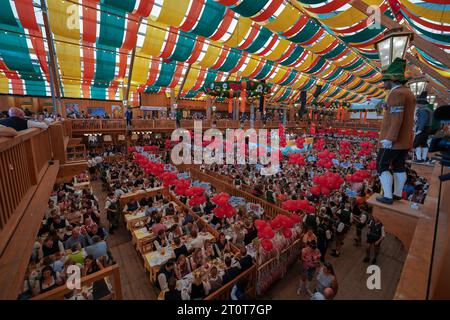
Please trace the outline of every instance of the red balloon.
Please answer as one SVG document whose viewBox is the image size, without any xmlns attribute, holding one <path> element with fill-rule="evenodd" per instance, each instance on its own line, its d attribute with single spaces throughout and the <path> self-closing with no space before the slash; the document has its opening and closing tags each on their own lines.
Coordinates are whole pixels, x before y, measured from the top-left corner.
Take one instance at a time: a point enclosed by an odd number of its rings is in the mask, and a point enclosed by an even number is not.
<svg viewBox="0 0 450 320">
<path fill-rule="evenodd" d="M 320 186 L 316 186 L 318 185 L 311 187 L 310 191 L 313 195 L 318 196 L 321 194 L 321 190 Z"/>
<path fill-rule="evenodd" d="M 264 250 L 267 251 L 271 251 L 273 249 L 273 245 L 272 241 L 271 241 L 267 239 L 263 239 L 261 242 L 261 244 Z"/>
<path fill-rule="evenodd" d="M 263 238 L 268 239 L 272 239 L 275 235 L 275 234 L 271 227 L 270 226 L 266 226 L 263 231 L 262 233 L 263 237 Z"/>
<path fill-rule="evenodd" d="M 254 224 L 258 231 L 261 229 L 265 228 L 268 225 L 266 221 L 259 219 L 258 219 L 254 221 Z"/>
<path fill-rule="evenodd" d="M 315 213 L 316 210 L 314 206 L 310 205 L 306 208 L 306 211 L 309 213 Z"/>
<path fill-rule="evenodd" d="M 290 238 L 292 237 L 292 233 L 291 229 L 287 228 L 283 229 L 283 233 L 282 231 L 284 237 L 286 238 Z"/>
<path fill-rule="evenodd" d="M 329 195 L 330 193 L 330 189 L 326 187 L 322 186 L 321 187 L 321 193 L 324 195 Z"/>
</svg>

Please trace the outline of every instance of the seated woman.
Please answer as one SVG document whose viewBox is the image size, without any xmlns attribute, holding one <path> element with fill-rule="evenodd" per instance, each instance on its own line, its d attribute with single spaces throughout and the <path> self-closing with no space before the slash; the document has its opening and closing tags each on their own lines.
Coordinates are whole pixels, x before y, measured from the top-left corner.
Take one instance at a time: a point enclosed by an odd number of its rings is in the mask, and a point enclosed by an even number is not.
<svg viewBox="0 0 450 320">
<path fill-rule="evenodd" d="M 211 241 L 207 240 L 204 241 L 203 253 L 205 257 L 209 260 L 212 260 L 219 257 L 214 249 L 212 244 Z"/>
<path fill-rule="evenodd" d="M 56 272 L 55 272 L 51 266 L 47 266 L 42 269 L 41 274 L 41 275 L 38 281 L 36 281 L 35 286 L 33 290 L 34 295 L 37 295 L 42 294 L 51 290 L 63 284 L 63 282 L 61 276 Z"/>
<path fill-rule="evenodd" d="M 245 237 L 245 232 L 244 232 L 241 224 L 240 223 L 236 223 L 233 228 L 233 237 L 232 241 L 237 247 L 241 247 L 245 245 L 244 241 Z"/>
<path fill-rule="evenodd" d="M 146 196 L 142 198 L 139 202 L 139 205 L 142 207 L 150 207 L 152 206 L 154 201 L 153 198 L 148 195 L 146 195 Z"/>
<path fill-rule="evenodd" d="M 183 236 L 183 232 L 181 227 L 177 224 L 174 224 L 173 226 L 168 229 L 167 234 L 168 234 L 167 237 L 168 241 L 171 242 L 177 237 L 179 237 Z"/>
<path fill-rule="evenodd" d="M 187 256 L 188 255 L 188 251 L 186 245 L 181 243 L 181 239 L 179 237 L 175 237 L 174 240 L 174 246 L 175 244 L 174 251 L 175 257 L 177 260 L 179 256 L 183 254 L 183 255 Z"/>
<path fill-rule="evenodd" d="M 177 280 L 173 277 L 169 279 L 168 284 L 168 289 L 164 294 L 164 300 L 169 301 L 179 301 L 183 300 L 182 297 L 181 291 L 180 291 L 176 288 Z"/>
<path fill-rule="evenodd" d="M 208 278 L 208 282 L 210 287 L 210 291 L 211 293 L 215 291 L 221 287 L 222 285 L 222 279 L 218 272 L 218 270 L 216 266 L 213 266 L 210 270 L 210 272 Z"/>
<path fill-rule="evenodd" d="M 250 244 L 257 236 L 257 230 L 253 223 L 252 223 L 251 219 L 248 218 L 244 220 L 245 235 L 244 242 L 245 246 L 246 245 Z"/>
<path fill-rule="evenodd" d="M 215 249 L 218 256 L 221 257 L 222 257 L 222 253 L 231 251 L 230 250 L 230 246 L 228 241 L 225 235 L 222 231 L 219 235 L 219 237 L 216 242 L 214 246 Z"/>
<path fill-rule="evenodd" d="M 155 247 L 165 247 L 168 245 L 168 241 L 167 239 L 165 230 L 161 229 L 158 232 L 157 236 L 154 241 L 155 245 Z"/>
<path fill-rule="evenodd" d="M 208 295 L 209 291 L 209 286 L 208 284 L 203 282 L 201 276 L 198 272 L 195 276 L 194 280 L 191 284 L 189 291 L 191 300 L 201 300 Z"/>
<path fill-rule="evenodd" d="M 196 249 L 195 249 L 190 258 L 190 263 L 192 270 L 195 270 L 205 264 L 206 260 L 205 256 L 203 254 L 202 249 L 198 248 Z"/>
<path fill-rule="evenodd" d="M 181 279 L 192 271 L 191 268 L 189 261 L 189 260 L 184 254 L 180 254 L 178 258 L 175 267 L 175 274 L 177 279 Z"/>
<path fill-rule="evenodd" d="M 84 276 L 92 274 L 99 271 L 104 268 L 104 267 L 100 261 L 98 260 L 100 259 L 93 259 L 95 258 L 91 255 L 87 255 L 85 259 L 84 260 L 84 266 L 82 270 L 82 275 Z"/>
</svg>

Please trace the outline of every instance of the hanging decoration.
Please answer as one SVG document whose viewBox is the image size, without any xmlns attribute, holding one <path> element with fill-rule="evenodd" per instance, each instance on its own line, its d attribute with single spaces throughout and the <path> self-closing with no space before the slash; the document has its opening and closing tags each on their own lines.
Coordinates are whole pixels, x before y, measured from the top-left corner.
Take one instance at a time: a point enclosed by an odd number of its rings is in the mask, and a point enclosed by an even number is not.
<svg viewBox="0 0 450 320">
<path fill-rule="evenodd" d="M 245 96 L 254 97 L 262 96 L 270 93 L 271 85 L 264 82 L 260 82 L 249 80 L 243 81 L 234 81 L 216 82 L 206 83 L 203 87 L 203 91 L 207 94 L 213 96 L 220 96 L 230 97 L 230 92 L 234 98 L 241 96 L 241 90 L 246 90 Z"/>
</svg>

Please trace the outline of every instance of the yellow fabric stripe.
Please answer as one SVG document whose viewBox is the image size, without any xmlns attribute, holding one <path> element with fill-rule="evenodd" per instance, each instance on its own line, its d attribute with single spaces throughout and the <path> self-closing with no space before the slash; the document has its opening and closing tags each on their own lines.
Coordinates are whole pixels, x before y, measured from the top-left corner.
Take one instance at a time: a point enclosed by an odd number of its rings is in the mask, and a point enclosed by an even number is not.
<svg viewBox="0 0 450 320">
<path fill-rule="evenodd" d="M 164 24 L 177 27 L 181 24 L 187 12 L 189 6 L 190 0 L 167 0 L 163 3 L 160 14 L 156 20 L 157 21 Z"/>
<path fill-rule="evenodd" d="M 242 16 L 240 16 L 237 23 L 236 27 L 232 35 L 225 43 L 227 45 L 233 47 L 235 47 L 239 45 L 247 34 L 251 26 L 252 22 L 251 20 Z"/>
<path fill-rule="evenodd" d="M 311 66 L 315 60 L 317 56 L 315 54 L 311 53 L 310 52 L 302 64 L 298 67 L 297 66 L 297 70 L 302 72 Z"/>
<path fill-rule="evenodd" d="M 55 36 L 55 42 L 56 52 L 61 71 L 61 75 L 62 79 L 67 78 L 81 79 L 80 47 L 77 45 L 70 45 L 66 43 L 58 42 L 63 39 L 61 37 Z"/>
<path fill-rule="evenodd" d="M 300 77 L 292 86 L 293 89 L 298 89 L 302 86 L 309 81 L 309 78 L 305 76 L 301 75 Z"/>
<path fill-rule="evenodd" d="M 56 35 L 63 36 L 71 39 L 80 40 L 80 28 L 79 5 L 67 1 L 57 0 L 47 0 L 48 7 L 50 24 L 52 32 Z"/>
<path fill-rule="evenodd" d="M 77 81 L 69 80 L 63 80 L 64 94 L 65 97 L 80 98 L 81 98 L 81 83 Z"/>
<path fill-rule="evenodd" d="M 358 89 L 352 90 L 355 91 L 353 92 L 360 93 L 366 90 L 370 85 L 367 83 L 365 83 Z"/>
<path fill-rule="evenodd" d="M 222 48 L 215 43 L 211 42 L 208 46 L 207 50 L 204 57 L 198 64 L 201 66 L 208 68 L 214 65 L 221 52 Z"/>
<path fill-rule="evenodd" d="M 144 42 L 142 47 L 139 51 L 139 55 L 159 56 L 161 52 L 164 43 L 167 30 L 165 26 L 161 24 L 152 22 L 152 25 L 148 25 L 147 28 Z"/>
<path fill-rule="evenodd" d="M 249 75 L 256 69 L 259 64 L 260 60 L 255 58 L 251 58 L 248 63 L 244 70 L 241 73 L 242 76 L 245 77 Z"/>
<path fill-rule="evenodd" d="M 279 82 L 288 71 L 288 70 L 284 68 L 280 68 L 272 80 L 269 80 L 274 83 L 275 83 Z"/>
<path fill-rule="evenodd" d="M 285 8 L 276 19 L 270 22 L 266 25 L 267 28 L 275 32 L 283 32 L 287 30 L 295 24 L 299 18 L 300 18 L 301 14 L 298 10 L 289 4 L 285 6 Z"/>
<path fill-rule="evenodd" d="M 331 45 L 331 44 L 335 39 L 334 37 L 329 34 L 327 34 L 323 39 L 316 43 L 311 46 L 312 47 L 307 48 L 308 50 L 313 52 L 315 53 L 320 52 L 324 50 Z"/>
<path fill-rule="evenodd" d="M 194 86 L 197 79 L 200 73 L 200 69 L 196 68 L 191 68 L 186 76 L 187 77 L 185 81 L 185 83 L 183 89 L 185 91 L 189 90 Z"/>
<path fill-rule="evenodd" d="M 356 56 L 354 52 L 350 52 L 346 57 L 339 61 L 334 61 L 335 65 L 342 66 L 347 64 L 353 60 Z"/>
<path fill-rule="evenodd" d="M 132 84 L 137 86 L 146 83 L 148 78 L 148 74 L 150 66 L 150 59 L 136 56 L 134 61 L 131 84 L 132 82 Z"/>
<path fill-rule="evenodd" d="M 444 14 L 445 11 L 439 10 L 435 10 L 421 7 L 415 4 L 414 4 L 407 0 L 400 0 L 401 3 L 413 13 L 420 17 L 428 19 L 436 22 L 449 24 L 450 22 L 450 14 Z"/>
<path fill-rule="evenodd" d="M 268 60 L 275 60 L 279 59 L 286 50 L 290 44 L 290 41 L 283 39 L 280 38 L 280 41 L 277 46 L 269 55 L 268 55 L 264 57 Z"/>
<path fill-rule="evenodd" d="M 0 93 L 7 94 L 9 94 L 9 82 L 8 78 L 3 75 L 4 74 L 0 72 Z"/>
</svg>

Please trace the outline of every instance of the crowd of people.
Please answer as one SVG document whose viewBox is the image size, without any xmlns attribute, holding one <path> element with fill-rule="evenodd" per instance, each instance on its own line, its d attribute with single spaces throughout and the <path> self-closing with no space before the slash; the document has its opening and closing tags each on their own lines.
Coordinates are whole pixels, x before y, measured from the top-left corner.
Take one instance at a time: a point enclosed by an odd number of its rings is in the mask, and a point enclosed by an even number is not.
<svg viewBox="0 0 450 320">
<path fill-rule="evenodd" d="M 98 199 L 93 193 L 89 186 L 78 189 L 77 185 L 89 180 L 88 173 L 76 177 L 69 183 L 56 184 L 53 189 L 34 246 L 25 280 L 23 291 L 19 298 L 26 299 L 48 292 L 57 287 L 65 284 L 76 267 L 81 276 L 89 275 L 114 264 L 115 263 L 107 244 L 108 233 L 103 224 L 99 208 Z M 99 299 L 111 293 L 112 285 L 105 279 L 95 281 L 91 286 L 73 290 L 65 295 L 64 299 Z"/>
</svg>

